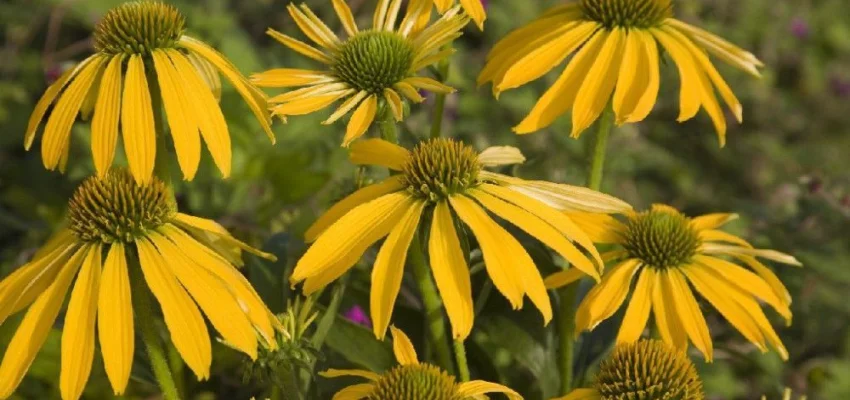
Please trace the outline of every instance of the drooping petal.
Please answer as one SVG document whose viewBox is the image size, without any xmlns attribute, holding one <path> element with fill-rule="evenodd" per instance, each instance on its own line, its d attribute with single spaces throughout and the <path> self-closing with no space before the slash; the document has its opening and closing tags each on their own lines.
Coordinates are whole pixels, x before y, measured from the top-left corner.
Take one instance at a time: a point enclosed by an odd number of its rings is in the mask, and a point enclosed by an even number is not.
<svg viewBox="0 0 850 400">
<path fill-rule="evenodd" d="M 347 127 L 345 136 L 343 140 L 343 146 L 345 147 L 349 146 L 352 142 L 362 136 L 371 125 L 375 118 L 378 105 L 377 96 L 371 95 L 361 103 L 352 115 Z"/>
<path fill-rule="evenodd" d="M 665 32 L 658 29 L 649 30 L 652 34 L 670 55 L 679 70 L 680 80 L 680 113 L 678 119 L 679 122 L 687 121 L 695 116 L 699 110 L 702 103 L 700 91 L 700 78 L 693 59 L 690 54 L 671 37 Z"/>
<path fill-rule="evenodd" d="M 632 279 L 642 265 L 639 260 L 629 259 L 616 266 L 610 271 L 603 275 L 602 281 L 589 292 L 578 308 L 576 318 L 576 333 L 586 330 L 593 330 L 599 323 L 613 315 L 620 307 L 628 294 Z"/>
<path fill-rule="evenodd" d="M 646 88 L 626 120 L 626 122 L 632 123 L 643 121 L 653 109 L 655 105 L 660 87 L 660 77 L 659 54 L 656 40 L 647 32 L 640 30 L 632 31 L 640 40 L 643 46 L 644 58 L 646 65 L 646 74 L 647 83 Z"/>
<path fill-rule="evenodd" d="M 277 31 L 273 29 L 269 28 L 266 32 L 268 35 L 287 47 L 305 56 L 328 65 L 334 64 L 330 56 L 319 50 L 305 43 Z"/>
<path fill-rule="evenodd" d="M 342 23 L 344 28 L 349 36 L 353 36 L 357 34 L 359 30 L 352 12 L 346 1 L 342 0 L 333 0 L 333 6 L 339 18 Z"/>
<path fill-rule="evenodd" d="M 682 324 L 680 316 L 676 309 L 675 299 L 674 299 L 671 286 L 668 277 L 669 271 L 665 270 L 660 270 L 656 271 L 656 278 L 653 284 L 652 305 L 656 325 L 660 335 L 665 342 L 683 351 L 687 349 L 688 340 L 686 332 Z"/>
<path fill-rule="evenodd" d="M 213 220 L 197 217 L 182 213 L 177 213 L 174 218 L 174 222 L 186 228 L 192 228 L 201 230 L 212 234 L 227 243 L 242 250 L 249 252 L 260 257 L 272 260 L 277 259 L 274 255 L 258 250 L 239 240 L 234 237 L 222 226 Z"/>
<path fill-rule="evenodd" d="M 360 377 L 368 379 L 372 381 L 377 381 L 380 379 L 380 375 L 376 373 L 370 371 L 362 370 L 350 370 L 328 369 L 328 370 L 320 372 L 319 373 L 320 376 L 328 378 L 332 378 L 348 376 L 353 376 Z"/>
<path fill-rule="evenodd" d="M 370 301 L 371 315 L 373 323 L 373 332 L 378 339 L 382 340 L 390 323 L 396 299 L 401 286 L 409 246 L 419 224 L 420 217 L 426 202 L 418 201 L 409 205 L 407 209 L 390 233 L 379 250 L 373 267 L 371 280 Z"/>
<path fill-rule="evenodd" d="M 432 272 L 452 327 L 452 338 L 463 340 L 467 338 L 472 328 L 474 315 L 471 284 L 468 266 L 465 259 L 448 203 L 443 201 L 437 203 L 434 209 L 428 246 Z"/>
<path fill-rule="evenodd" d="M 109 62 L 103 74 L 95 108 L 91 129 L 92 133 L 91 146 L 93 159 L 97 175 L 102 178 L 106 175 L 113 161 L 118 138 L 119 118 L 121 107 L 122 79 L 122 70 L 123 56 L 114 56 Z"/>
<path fill-rule="evenodd" d="M 107 376 L 115 393 L 119 395 L 124 393 L 129 380 L 133 360 L 134 348 L 134 326 L 131 289 L 124 245 L 119 242 L 112 244 L 105 260 L 98 299 L 98 329 L 101 351 Z"/>
<path fill-rule="evenodd" d="M 150 182 L 153 172 L 156 155 L 156 133 L 154 123 L 154 112 L 147 80 L 143 58 L 138 55 L 131 55 L 128 62 L 122 99 L 121 123 L 125 150 L 131 172 L 138 184 L 144 184 Z"/>
<path fill-rule="evenodd" d="M 327 125 L 331 124 L 350 112 L 354 108 L 361 104 L 362 100 L 369 96 L 369 92 L 362 90 L 345 100 L 337 109 L 326 120 L 322 122 L 323 125 Z"/>
<path fill-rule="evenodd" d="M 332 400 L 359 400 L 364 399 L 370 396 L 373 392 L 375 388 L 373 384 L 368 383 L 366 384 L 357 384 L 349 386 L 344 388 L 338 392 L 333 396 Z"/>
<path fill-rule="evenodd" d="M 522 400 L 523 398 L 519 393 L 507 387 L 500 384 L 479 380 L 475 380 L 467 382 L 461 383 L 457 389 L 457 393 L 462 396 L 473 397 L 484 395 L 488 393 L 502 393 L 512 400 Z"/>
<path fill-rule="evenodd" d="M 410 157 L 410 152 L 406 149 L 400 146 L 381 139 L 365 139 L 352 144 L 349 149 L 350 153 L 349 156 L 351 162 L 357 165 L 373 165 L 388 168 L 397 171 L 401 171 Z"/>
<path fill-rule="evenodd" d="M 494 146 L 486 149 L 478 155 L 478 160 L 481 165 L 485 167 L 495 167 L 507 165 L 520 164 L 526 161 L 526 158 L 518 148 L 510 146 Z"/>
<path fill-rule="evenodd" d="M 739 218 L 738 214 L 722 213 L 717 213 L 713 214 L 708 214 L 693 218 L 691 221 L 691 225 L 695 230 L 715 229 Z"/>
<path fill-rule="evenodd" d="M 281 68 L 279 69 L 273 69 L 251 75 L 250 81 L 259 87 L 282 88 L 312 85 L 334 82 L 336 78 L 324 72 L 320 71 L 300 69 Z"/>
<path fill-rule="evenodd" d="M 201 156 L 201 144 L 197 123 L 190 117 L 191 113 L 189 102 L 190 96 L 183 92 L 184 85 L 178 82 L 178 74 L 166 53 L 161 50 L 154 50 L 152 55 L 164 106 L 179 164 L 185 180 L 192 180 L 197 172 Z"/>
<path fill-rule="evenodd" d="M 37 129 L 49 107 L 60 93 L 77 75 L 82 69 L 94 60 L 98 59 L 100 55 L 93 55 L 71 68 L 62 73 L 57 80 L 48 86 L 44 93 L 35 106 L 28 122 L 27 130 L 25 136 L 24 143 L 25 149 L 29 150 L 35 137 Z"/>
<path fill-rule="evenodd" d="M 675 306 L 683 326 L 691 341 L 704 356 L 707 362 L 711 362 L 713 358 L 713 345 L 707 324 L 701 311 L 682 272 L 674 269 L 669 271 L 667 275 L 667 284 L 671 286 Z"/>
<path fill-rule="evenodd" d="M 358 190 L 335 204 L 316 220 L 305 233 L 305 241 L 309 243 L 314 241 L 329 227 L 354 208 L 360 205 L 378 198 L 384 195 L 402 190 L 404 188 L 401 182 L 401 175 L 396 175 L 390 177 L 379 183 L 367 186 Z"/>
<path fill-rule="evenodd" d="M 641 336 L 647 324 L 652 306 L 652 299 L 653 287 L 655 280 L 655 272 L 650 268 L 645 268 L 641 271 L 624 316 L 616 339 L 617 343 L 632 343 L 637 341 Z"/>
<path fill-rule="evenodd" d="M 98 308 L 98 296 L 101 274 L 101 244 L 90 245 L 70 297 L 61 342 L 61 365 L 59 386 L 63 399 L 79 399 L 88 380 L 91 370 L 95 347 L 95 325 Z"/>
<path fill-rule="evenodd" d="M 602 400 L 602 395 L 595 389 L 575 389 L 566 396 L 557 398 L 551 400 Z"/>
<path fill-rule="evenodd" d="M 402 121 L 404 112 L 403 108 L 403 104 L 401 98 L 395 90 L 389 88 L 385 88 L 383 92 L 385 101 L 389 106 L 397 123 L 398 122 Z"/>
<path fill-rule="evenodd" d="M 787 320 L 792 319 L 791 311 L 787 303 L 779 298 L 770 286 L 758 275 L 740 266 L 728 261 L 719 258 L 702 255 L 698 255 L 694 257 L 694 261 L 711 270 L 731 285 L 736 286 L 743 291 L 765 302 L 771 306 Z"/>
<path fill-rule="evenodd" d="M 625 29 L 617 28 L 610 32 L 605 42 L 596 56 L 596 60 L 585 77 L 577 94 L 572 111 L 572 118 L 573 124 L 571 137 L 577 137 L 599 117 L 608 105 L 617 82 L 626 40 Z"/>
<path fill-rule="evenodd" d="M 544 283 L 547 289 L 556 289 L 570 284 L 582 278 L 587 276 L 587 274 L 576 268 L 569 268 L 569 269 L 551 274 L 544 279 Z"/>
<path fill-rule="evenodd" d="M 392 326 L 390 328 L 393 340 L 393 351 L 398 362 L 402 365 L 414 365 L 419 364 L 418 358 L 414 347 L 412 343 L 405 333 L 399 329 Z"/>
<path fill-rule="evenodd" d="M 706 229 L 704 230 L 700 230 L 698 234 L 701 240 L 708 242 L 725 242 L 735 244 L 744 247 L 748 248 L 752 248 L 751 244 L 745 240 L 739 237 L 723 231 L 711 229 Z"/>
</svg>

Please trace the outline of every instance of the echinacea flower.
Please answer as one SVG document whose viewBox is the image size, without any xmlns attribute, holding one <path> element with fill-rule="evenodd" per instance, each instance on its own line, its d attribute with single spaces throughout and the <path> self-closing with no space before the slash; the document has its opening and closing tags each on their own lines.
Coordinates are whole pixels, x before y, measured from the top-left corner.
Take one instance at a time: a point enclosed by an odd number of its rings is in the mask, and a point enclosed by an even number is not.
<svg viewBox="0 0 850 400">
<path fill-rule="evenodd" d="M 619 244 L 622 248 L 603 254 L 603 258 L 618 263 L 603 275 L 602 281 L 589 292 L 577 310 L 576 323 L 577 332 L 594 329 L 600 322 L 610 317 L 621 307 L 630 291 L 632 295 L 617 337 L 617 342 L 626 343 L 637 341 L 645 329 L 651 310 L 662 339 L 680 349 L 687 349 L 689 339 L 709 362 L 713 356 L 712 340 L 701 310 L 691 290 L 691 286 L 726 318 L 729 323 L 762 351 L 767 352 L 767 343 L 775 348 L 783 359 L 788 359 L 787 351 L 759 305 L 759 301 L 768 304 L 790 323 L 792 315 L 790 310 L 791 296 L 777 276 L 756 258 L 760 257 L 785 264 L 801 266 L 793 256 L 771 250 L 756 249 L 744 239 L 717 229 L 738 216 L 734 214 L 710 214 L 690 219 L 669 206 L 655 205 L 648 211 L 628 214 L 627 222 L 622 223 L 607 215 L 572 215 L 579 225 L 607 226 L 607 229 L 588 232 L 598 242 Z M 576 279 L 560 272 L 547 278 L 547 287 L 558 287 Z"/>
<path fill-rule="evenodd" d="M 122 4 L 108 11 L 96 26 L 94 36 L 96 53 L 66 72 L 46 90 L 30 117 L 24 145 L 28 150 L 32 145 L 38 128 L 50 105 L 55 103 L 45 126 L 42 141 L 42 157 L 45 168 L 64 170 L 70 149 L 71 129 L 78 113 L 85 119 L 91 116 L 92 131 L 91 144 L 93 160 L 98 176 L 105 177 L 113 161 L 118 140 L 119 124 L 130 169 L 138 183 L 148 183 L 152 178 L 157 149 L 156 140 L 164 140 L 164 132 L 157 132 L 155 116 L 161 103 L 164 107 L 179 164 L 186 180 L 194 179 L 201 156 L 201 137 L 206 144 L 216 165 L 225 177 L 229 176 L 231 168 L 231 144 L 227 125 L 217 100 L 220 90 L 220 72 L 241 95 L 270 138 L 274 142 L 265 95 L 255 87 L 223 56 L 207 44 L 184 34 L 186 18 L 174 7 L 158 1 L 135 1 Z"/>
<path fill-rule="evenodd" d="M 608 358 L 602 361 L 592 387 L 577 389 L 565 396 L 554 400 L 621 400 L 634 399 L 657 400 L 667 399 L 690 400 L 703 400 L 705 396 L 701 380 L 693 363 L 683 351 L 676 349 L 661 341 L 655 340 L 643 340 L 635 343 L 618 344 Z"/>
<path fill-rule="evenodd" d="M 351 160 L 358 165 L 375 165 L 399 172 L 379 183 L 360 189 L 331 207 L 306 233 L 306 241 L 315 242 L 297 264 L 291 277 L 292 284 L 304 281 L 303 291 L 308 295 L 325 286 L 349 270 L 369 247 L 387 235 L 373 265 L 370 307 L 374 333 L 379 339 L 384 337 L 400 287 L 409 246 L 420 227 L 423 217 L 431 219 L 429 232 L 425 232 L 431 269 L 452 326 L 453 337 L 463 339 L 469 335 L 473 322 L 473 305 L 469 272 L 459 237 L 460 222 L 467 225 L 482 249 L 486 269 L 495 286 L 508 300 L 515 309 L 521 308 L 525 294 L 541 312 L 546 323 L 553 317 L 550 300 L 539 271 L 519 241 L 489 215 L 488 211 L 538 239 L 569 261 L 582 273 L 598 279 L 602 261 L 591 240 L 570 218 L 555 208 L 609 213 L 628 211 L 630 206 L 615 198 L 584 188 L 539 181 L 528 181 L 482 170 L 487 167 L 520 163 L 525 160 L 519 150 L 509 147 L 493 147 L 479 154 L 468 145 L 449 139 L 433 139 L 420 143 L 411 151 L 378 138 L 356 142 L 351 148 Z"/>
<path fill-rule="evenodd" d="M 272 29 L 267 30 L 269 35 L 294 51 L 323 64 L 326 70 L 274 69 L 252 76 L 252 81 L 261 87 L 280 88 L 303 87 L 271 98 L 273 115 L 281 116 L 309 114 L 329 106 L 339 100 L 345 100 L 322 124 L 330 124 L 354 110 L 348 123 L 343 143 L 344 147 L 365 133 L 382 107 L 398 121 L 403 119 L 404 110 L 402 96 L 418 104 L 425 99 L 417 91 L 421 89 L 439 93 L 452 93 L 453 89 L 433 79 L 416 75 L 417 72 L 450 56 L 455 50 L 441 48 L 461 35 L 460 31 L 469 19 L 460 14 L 457 8 L 449 11 L 430 26 L 417 27 L 417 19 L 430 11 L 431 3 L 423 0 L 411 2 L 399 24 L 401 1 L 379 0 L 374 16 L 372 29 L 361 31 L 357 26 L 351 11 L 344 0 L 333 0 L 333 5 L 349 38 L 343 41 L 305 5 L 289 5 L 287 9 L 299 27 L 319 49 Z"/>
<path fill-rule="evenodd" d="M 393 350 L 399 365 L 381 374 L 365 370 L 343 370 L 331 369 L 319 374 L 329 378 L 352 376 L 368 379 L 369 383 L 351 385 L 341 390 L 333 396 L 335 400 L 359 400 L 363 399 L 378 400 L 460 400 L 484 398 L 486 393 L 503 393 L 511 400 L 522 400 L 522 396 L 513 390 L 502 385 L 480 380 L 458 383 L 455 378 L 436 366 L 420 362 L 410 339 L 399 329 L 391 327 L 393 339 Z"/>
<path fill-rule="evenodd" d="M 247 281 L 233 265 L 241 265 L 241 249 L 268 258 L 274 257 L 254 249 L 231 236 L 223 227 L 213 221 L 179 213 L 174 199 L 163 181 L 155 179 L 146 185 L 138 185 L 127 170 L 112 170 L 102 179 L 91 176 L 79 186 L 69 203 L 68 224 L 37 252 L 33 259 L 0 282 L 0 325 L 10 316 L 30 306 L 6 350 L 0 368 L 0 398 L 9 398 L 20 383 L 47 336 L 74 281 L 62 331 L 59 387 L 63 399 L 79 399 L 89 376 L 94 356 L 96 326 L 105 370 L 116 394 L 123 393 L 129 380 L 134 351 L 133 298 L 143 278 L 160 305 L 174 346 L 199 379 L 209 378 L 212 353 L 210 340 L 202 312 L 230 346 L 256 359 L 259 343 L 274 349 L 275 328 L 280 325 Z"/>
<path fill-rule="evenodd" d="M 494 94 L 521 86 L 539 78 L 572 55 L 564 71 L 536 104 L 530 113 L 514 130 L 520 134 L 527 134 L 547 127 L 563 114 L 572 109 L 572 136 L 577 137 L 596 120 L 611 102 L 618 124 L 642 121 L 651 111 L 656 101 L 660 83 L 660 44 L 678 68 L 681 80 L 680 109 L 679 122 L 692 119 L 703 106 L 715 125 L 721 146 L 725 144 L 726 118 L 715 93 L 715 89 L 738 121 L 742 122 L 742 106 L 728 85 L 714 67 L 706 52 L 755 77 L 761 77 L 758 68 L 764 65 L 752 54 L 711 33 L 673 18 L 673 0 L 580 0 L 552 8 L 538 19 L 510 34 L 496 45 L 487 58 L 487 64 L 478 79 L 479 85 L 492 81 Z"/>
</svg>

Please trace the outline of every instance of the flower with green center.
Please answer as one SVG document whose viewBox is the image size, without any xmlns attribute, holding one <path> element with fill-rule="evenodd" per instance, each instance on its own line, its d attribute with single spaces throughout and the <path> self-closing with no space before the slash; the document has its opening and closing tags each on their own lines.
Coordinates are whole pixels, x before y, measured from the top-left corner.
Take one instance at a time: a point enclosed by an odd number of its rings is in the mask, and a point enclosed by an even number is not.
<svg viewBox="0 0 850 400">
<path fill-rule="evenodd" d="M 272 260 L 274 256 L 259 251 L 234 238 L 217 222 L 180 213 L 166 184 L 156 178 L 146 185 L 139 185 L 127 170 L 111 170 L 102 178 L 90 177 L 79 186 L 69 203 L 68 226 L 60 231 L 25 264 L 0 282 L 0 326 L 12 315 L 30 307 L 6 349 L 0 367 L 0 398 L 9 398 L 20 383 L 50 331 L 69 290 L 71 294 L 62 333 L 59 387 L 63 399 L 79 399 L 88 379 L 94 358 L 96 329 L 106 373 L 116 394 L 122 394 L 127 386 L 133 362 L 134 342 L 133 298 L 135 289 L 146 283 L 161 307 L 174 347 L 200 380 L 209 378 L 212 353 L 204 315 L 229 345 L 253 358 L 257 358 L 259 345 L 272 349 L 278 348 L 274 338 L 280 323 L 270 312 L 248 282 L 234 265 L 241 266 L 242 249 Z"/>
<path fill-rule="evenodd" d="M 490 213 L 535 237 L 573 264 L 582 273 L 598 279 L 602 261 L 588 235 L 560 210 L 612 213 L 629 211 L 631 207 L 618 199 L 584 188 L 539 181 L 528 181 L 483 170 L 484 168 L 521 163 L 525 159 L 517 149 L 509 147 L 494 147 L 479 153 L 463 143 L 448 139 L 434 139 L 420 143 L 411 151 L 378 138 L 355 142 L 351 147 L 351 159 L 355 164 L 381 166 L 397 172 L 381 182 L 362 188 L 334 205 L 307 230 L 306 240 L 314 243 L 297 264 L 291 278 L 293 284 L 304 281 L 303 291 L 308 295 L 324 287 L 354 266 L 368 248 L 386 236 L 373 267 L 370 305 L 374 334 L 381 339 L 385 335 L 401 285 L 408 249 L 417 231 L 423 230 L 421 237 L 426 238 L 431 269 L 451 323 L 454 339 L 465 339 L 470 333 L 473 323 L 473 307 L 469 268 L 461 246 L 462 224 L 468 226 L 481 248 L 487 271 L 495 286 L 509 301 L 515 309 L 521 308 L 526 294 L 541 312 L 546 323 L 552 318 L 551 302 L 538 269 L 519 241 L 491 217 Z M 431 223 L 420 223 L 428 217 Z"/>
<path fill-rule="evenodd" d="M 726 103 L 740 124 L 743 117 L 742 106 L 731 89 L 713 65 L 708 53 L 758 78 L 763 64 L 752 54 L 711 33 L 673 18 L 673 0 L 581 0 L 552 8 L 536 20 L 510 34 L 498 43 L 487 57 L 487 64 L 477 79 L 480 85 L 492 81 L 494 95 L 524 85 L 539 78 L 569 58 L 565 70 L 540 99 L 522 122 L 513 129 L 519 134 L 528 134 L 547 127 L 563 114 L 572 111 L 572 137 L 577 137 L 600 117 L 610 103 L 618 125 L 642 121 L 650 114 L 656 102 L 660 84 L 661 47 L 670 57 L 678 69 L 681 80 L 679 123 L 690 119 L 703 107 L 714 124 L 721 146 L 725 145 L 727 122 L 717 95 Z"/>
<path fill-rule="evenodd" d="M 570 217 L 591 235 L 594 242 L 621 246 L 601 255 L 604 260 L 613 262 L 617 265 L 602 276 L 602 281 L 589 292 L 577 310 L 576 322 L 577 334 L 583 330 L 592 330 L 602 321 L 612 316 L 632 293 L 617 339 L 617 343 L 631 343 L 640 339 L 652 311 L 659 333 L 664 341 L 680 349 L 687 349 L 689 340 L 711 362 L 713 355 L 713 346 L 705 320 L 692 291 L 691 286 L 715 308 L 747 339 L 765 353 L 769 344 L 777 350 L 783 359 L 788 359 L 787 351 L 759 305 L 760 301 L 769 305 L 791 324 L 791 296 L 776 274 L 759 261 L 758 257 L 789 265 L 802 266 L 794 257 L 772 250 L 756 249 L 744 239 L 717 229 L 738 216 L 734 214 L 710 214 L 690 219 L 670 206 L 655 205 L 648 211 L 628 214 L 625 222 L 602 214 L 569 213 Z M 558 288 L 579 279 L 581 275 L 571 269 L 546 277 L 547 288 Z"/>
<path fill-rule="evenodd" d="M 379 0 L 374 16 L 372 29 L 360 31 L 350 9 L 344 0 L 333 0 L 333 5 L 349 38 L 343 41 L 304 4 L 298 6 L 290 4 L 287 9 L 300 29 L 318 48 L 272 29 L 267 34 L 294 51 L 325 65 L 326 70 L 312 70 L 283 68 L 266 71 L 252 76 L 252 81 L 261 87 L 276 88 L 299 88 L 270 98 L 272 114 L 285 118 L 291 115 L 305 115 L 323 109 L 340 100 L 341 104 L 322 124 L 331 124 L 352 111 L 343 142 L 344 147 L 363 135 L 375 119 L 379 109 L 383 109 L 399 122 L 404 118 L 404 99 L 417 103 L 424 101 L 419 89 L 440 93 L 450 93 L 455 90 L 431 78 L 417 76 L 417 72 L 450 56 L 455 50 L 442 47 L 458 37 L 470 18 L 460 14 L 458 8 L 448 10 L 435 24 L 427 25 L 432 0 L 414 0 L 409 3 L 403 18 L 399 23 L 401 0 Z"/>
<path fill-rule="evenodd" d="M 65 170 L 70 148 L 71 128 L 78 113 L 85 120 L 91 119 L 91 149 L 98 176 L 104 177 L 112 165 L 118 140 L 119 126 L 123 134 L 124 150 L 132 173 L 137 183 L 151 182 L 157 153 L 157 140 L 165 140 L 165 132 L 157 132 L 159 107 L 164 107 L 179 165 L 186 181 L 194 178 L 201 158 L 201 138 L 206 143 L 214 162 L 225 178 L 229 176 L 231 168 L 231 146 L 227 124 L 218 103 L 221 92 L 220 74 L 224 75 L 243 98 L 273 143 L 266 96 L 249 82 L 225 57 L 206 44 L 185 34 L 185 17 L 174 7 L 159 1 L 131 1 L 109 10 L 97 24 L 94 34 L 95 53 L 65 73 L 47 89 L 30 117 L 25 139 L 25 148 L 30 149 L 34 141 L 37 131 L 51 104 L 55 104 L 46 123 L 42 140 L 42 157 L 45 168 Z"/>
<path fill-rule="evenodd" d="M 703 400 L 705 396 L 700 378 L 694 365 L 684 352 L 676 349 L 661 341 L 655 340 L 644 340 L 637 342 L 617 345 L 610 356 L 601 363 L 592 388 L 575 390 L 566 396 L 555 400 Z"/>
<path fill-rule="evenodd" d="M 380 400 L 468 400 L 481 398 L 488 393 L 502 393 L 512 400 L 522 400 L 522 396 L 511 389 L 499 384 L 480 380 L 458 383 L 455 378 L 434 365 L 419 362 L 416 352 L 409 338 L 399 329 L 391 327 L 393 338 L 393 349 L 399 365 L 381 374 L 363 370 L 342 370 L 332 369 L 321 373 L 323 377 L 332 378 L 347 376 L 353 376 L 369 379 L 369 383 L 352 385 L 340 390 L 333 398 L 337 400 L 357 400 L 361 399 Z"/>
</svg>

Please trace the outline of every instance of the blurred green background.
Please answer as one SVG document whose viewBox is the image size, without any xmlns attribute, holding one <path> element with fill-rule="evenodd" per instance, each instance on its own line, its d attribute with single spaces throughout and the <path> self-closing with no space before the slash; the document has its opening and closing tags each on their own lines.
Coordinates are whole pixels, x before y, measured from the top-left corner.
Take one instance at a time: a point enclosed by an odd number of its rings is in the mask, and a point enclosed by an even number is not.
<svg viewBox="0 0 850 400">
<path fill-rule="evenodd" d="M 719 149 L 710 121 L 704 113 L 684 124 L 677 123 L 678 77 L 670 62 L 664 67 L 660 102 L 645 123 L 618 128 L 611 140 L 604 189 L 642 209 L 656 202 L 671 204 L 691 215 L 732 210 L 743 217 L 730 228 L 760 246 L 795 254 L 806 268 L 775 267 L 793 295 L 794 325 L 785 328 L 777 315 L 770 315 L 791 354 L 784 364 L 775 353 L 761 354 L 705 306 L 716 346 L 716 362 L 707 365 L 695 356 L 710 399 L 779 398 L 784 386 L 813 399 L 850 399 L 850 130 L 850 20 L 846 0 L 674 0 L 676 17 L 709 29 L 752 51 L 768 65 L 760 82 L 718 62 L 719 68 L 744 103 L 745 123 L 730 126 L 727 148 Z M 176 185 L 182 212 L 216 219 L 252 244 L 273 250 L 282 257 L 278 264 L 249 259 L 246 272 L 275 311 L 282 311 L 291 293 L 283 275 L 304 249 L 300 234 L 328 204 L 354 188 L 354 171 L 340 145 L 344 124 L 319 125 L 327 114 L 290 118 L 290 123 L 275 125 L 278 144 L 272 147 L 237 94 L 226 83 L 222 104 L 233 139 L 234 163 L 232 178 L 223 181 L 206 153 L 197 179 Z M 75 124 L 68 172 L 64 175 L 43 170 L 38 145 L 28 153 L 21 145 L 28 117 L 43 90 L 61 71 L 93 52 L 90 32 L 100 16 L 119 0 L 2 0 L 0 8 L 0 277 L 25 262 L 63 219 L 66 203 L 76 184 L 92 173 L 88 123 Z M 529 160 L 515 171 L 519 176 L 583 185 L 592 129 L 579 140 L 568 139 L 569 118 L 561 118 L 551 129 L 519 138 L 511 132 L 556 74 L 506 94 L 497 102 L 486 88 L 476 88 L 475 79 L 491 46 L 509 31 L 530 20 L 557 1 L 491 0 L 485 33 L 468 26 L 451 63 L 450 82 L 459 91 L 448 98 L 445 131 L 482 149 L 490 145 L 518 145 Z M 474 377 L 506 383 L 534 400 L 553 394 L 558 385 L 552 327 L 543 328 L 534 312 L 510 312 L 502 299 L 491 295 L 482 275 L 473 278 L 481 310 L 469 348 Z M 190 34 L 217 47 L 247 75 L 275 67 L 318 67 L 266 37 L 267 26 L 301 37 L 285 10 L 286 1 L 187 0 L 174 2 L 187 16 Z M 188 399 L 247 398 L 268 394 L 268 383 L 242 380 L 244 358 L 222 346 L 216 347 L 212 380 L 198 384 L 188 371 L 181 377 Z M 392 365 L 385 345 L 377 343 L 366 330 L 340 319 L 332 328 L 319 366 L 385 368 Z M 58 398 L 60 320 L 17 393 L 22 399 Z M 396 312 L 396 323 L 406 329 L 418 346 L 424 341 L 415 286 L 406 281 Z M 603 325 L 596 333 L 582 337 L 577 371 L 592 371 L 593 360 L 610 341 L 613 327 Z M 403 126 L 402 140 L 407 145 L 428 134 L 432 100 L 413 109 Z M 353 272 L 343 307 L 368 306 L 368 261 Z M 143 352 L 138 350 L 129 397 L 143 397 L 156 392 Z M 112 394 L 98 358 L 84 397 L 109 399 Z M 363 27 L 370 22 L 375 0 L 348 0 Z M 333 28 L 340 27 L 328 0 L 306 1 Z M 313 396 L 326 399 L 341 383 L 318 378 Z M 0 354 L 13 333 L 19 317 L 0 326 Z M 541 250 L 538 260 L 545 264 L 550 256 Z"/>
</svg>

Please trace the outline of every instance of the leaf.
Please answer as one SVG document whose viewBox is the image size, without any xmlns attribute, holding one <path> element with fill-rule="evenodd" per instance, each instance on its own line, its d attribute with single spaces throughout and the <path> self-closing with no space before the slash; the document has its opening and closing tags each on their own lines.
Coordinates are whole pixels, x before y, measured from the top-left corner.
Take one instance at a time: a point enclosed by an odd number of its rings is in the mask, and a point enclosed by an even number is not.
<svg viewBox="0 0 850 400">
<path fill-rule="evenodd" d="M 325 343 L 328 347 L 337 352 L 350 362 L 375 372 L 382 372 L 393 367 L 396 363 L 389 341 L 381 342 L 376 339 L 370 329 L 365 328 L 337 315 L 333 326 L 328 332 Z"/>
<path fill-rule="evenodd" d="M 283 312 L 286 304 L 286 300 L 290 291 L 286 281 L 286 271 L 288 251 L 291 245 L 291 236 L 287 233 L 278 233 L 271 236 L 263 246 L 263 251 L 271 253 L 277 256 L 278 260 L 274 262 L 257 257 L 250 257 L 248 261 L 248 267 L 249 281 L 272 312 L 277 313 Z"/>
<path fill-rule="evenodd" d="M 492 318 L 484 319 L 480 324 L 492 343 L 507 350 L 512 356 L 516 362 L 528 370 L 536 379 L 544 398 L 550 398 L 556 395 L 560 384 L 556 359 L 556 352 L 534 339 L 531 335 L 512 320 L 502 316 L 497 316 Z"/>
</svg>

